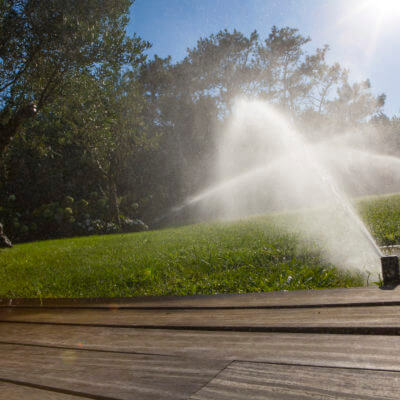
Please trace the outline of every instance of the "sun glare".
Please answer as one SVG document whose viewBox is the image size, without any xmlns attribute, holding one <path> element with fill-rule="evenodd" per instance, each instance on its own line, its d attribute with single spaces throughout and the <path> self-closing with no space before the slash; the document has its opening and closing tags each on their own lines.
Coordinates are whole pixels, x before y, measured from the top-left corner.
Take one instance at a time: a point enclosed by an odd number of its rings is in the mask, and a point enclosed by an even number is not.
<svg viewBox="0 0 400 400">
<path fill-rule="evenodd" d="M 370 17 L 374 17 L 378 19 L 381 19 L 385 21 L 397 19 L 400 17 L 400 0 L 366 0 L 361 3 L 360 11 L 368 13 Z"/>
<path fill-rule="evenodd" d="M 386 23 L 389 21 L 395 21 L 400 22 L 400 0 L 354 0 L 342 4 L 346 8 L 346 12 L 342 20 L 342 22 L 356 18 L 365 22 L 367 20 L 371 23 L 374 21 L 383 21 Z"/>
<path fill-rule="evenodd" d="M 358 41 L 359 45 L 363 46 L 364 52 L 368 58 L 372 57 L 378 45 L 379 39 L 385 34 L 391 33 L 393 37 L 393 31 L 400 27 L 400 0 L 352 0 L 354 1 L 343 0 L 341 4 L 343 15 L 338 23 L 346 33 L 349 40 Z"/>
<path fill-rule="evenodd" d="M 395 17 L 400 15 L 400 1 L 398 0 L 374 0 L 370 2 L 371 4 L 371 8 L 375 8 L 380 13 L 388 16 Z"/>
</svg>

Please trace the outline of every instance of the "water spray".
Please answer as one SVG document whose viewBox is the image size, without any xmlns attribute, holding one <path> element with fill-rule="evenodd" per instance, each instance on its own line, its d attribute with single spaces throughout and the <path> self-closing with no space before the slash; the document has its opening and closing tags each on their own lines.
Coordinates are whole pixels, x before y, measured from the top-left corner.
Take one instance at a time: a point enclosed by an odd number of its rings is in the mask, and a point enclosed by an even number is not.
<svg viewBox="0 0 400 400">
<path fill-rule="evenodd" d="M 166 219 L 175 217 L 188 207 L 207 200 L 203 210 L 209 214 L 209 205 L 216 205 L 220 217 L 229 219 L 250 215 L 254 210 L 259 213 L 272 209 L 276 206 L 284 211 L 287 206 L 301 208 L 316 204 L 334 203 L 335 214 L 320 217 L 302 222 L 300 228 L 307 235 L 311 235 L 323 241 L 328 259 L 335 265 L 371 273 L 377 278 L 381 272 L 386 289 L 400 284 L 399 262 L 397 256 L 384 256 L 346 194 L 338 184 L 335 172 L 336 165 L 347 167 L 354 164 L 353 156 L 362 161 L 363 170 L 367 161 L 369 165 L 379 164 L 387 169 L 383 156 L 358 150 L 344 144 L 333 149 L 332 144 L 323 142 L 316 145 L 305 140 L 287 119 L 266 102 L 240 99 L 235 102 L 230 123 L 218 146 L 219 156 L 214 178 L 218 183 L 187 199 L 183 202 L 155 220 L 152 224 L 159 224 Z M 258 188 L 269 184 L 268 193 Z M 400 169 L 400 160 L 392 158 L 391 162 L 396 161 Z M 352 177 L 358 181 L 359 176 L 353 173 Z M 335 157 L 333 165 L 331 158 L 332 153 Z M 380 272 L 379 259 L 383 267 Z"/>
</svg>

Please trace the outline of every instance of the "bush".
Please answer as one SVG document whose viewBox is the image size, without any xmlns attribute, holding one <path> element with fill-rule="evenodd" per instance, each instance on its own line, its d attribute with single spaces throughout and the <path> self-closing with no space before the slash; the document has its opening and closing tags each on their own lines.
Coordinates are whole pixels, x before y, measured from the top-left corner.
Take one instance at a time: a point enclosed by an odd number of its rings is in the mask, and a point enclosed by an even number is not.
<svg viewBox="0 0 400 400">
<path fill-rule="evenodd" d="M 132 219 L 121 216 L 121 230 L 124 232 L 136 232 L 141 231 L 148 230 L 148 226 L 141 220 L 137 218 L 136 219 Z"/>
<path fill-rule="evenodd" d="M 82 199 L 75 201 L 72 196 L 66 196 L 61 201 L 44 204 L 32 210 L 27 210 L 22 214 L 16 211 L 15 202 L 15 196 L 9 195 L 4 207 L 0 207 L 0 221 L 3 222 L 9 236 L 14 242 L 20 242 L 33 240 L 85 235 L 143 231 L 149 229 L 143 221 L 136 217 L 127 217 L 122 214 L 120 218 L 121 222 L 120 226 L 107 220 L 108 203 L 106 197 L 96 198 L 97 193 L 90 194 L 90 200 Z M 135 211 L 138 207 L 137 203 L 134 207 Z"/>
</svg>

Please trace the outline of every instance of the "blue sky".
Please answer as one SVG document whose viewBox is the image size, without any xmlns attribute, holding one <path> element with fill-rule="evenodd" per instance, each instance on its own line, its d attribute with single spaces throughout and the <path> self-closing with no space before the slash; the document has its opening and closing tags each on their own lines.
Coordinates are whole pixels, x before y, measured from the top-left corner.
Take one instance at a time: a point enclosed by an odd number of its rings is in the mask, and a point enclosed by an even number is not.
<svg viewBox="0 0 400 400">
<path fill-rule="evenodd" d="M 304 36 L 309 35 L 312 39 L 310 50 L 328 43 L 331 47 L 329 62 L 338 61 L 349 69 L 353 80 L 370 78 L 374 93 L 384 93 L 388 96 L 385 111 L 389 116 L 400 113 L 400 0 L 136 0 L 131 12 L 130 33 L 135 32 L 144 39 L 150 41 L 153 45 L 148 54 L 152 56 L 156 54 L 162 57 L 170 55 L 176 60 L 180 60 L 185 56 L 187 48 L 194 47 L 199 37 L 205 37 L 222 29 L 232 30 L 235 28 L 243 33 L 248 34 L 256 29 L 262 38 L 267 37 L 272 25 L 297 27 Z"/>
</svg>

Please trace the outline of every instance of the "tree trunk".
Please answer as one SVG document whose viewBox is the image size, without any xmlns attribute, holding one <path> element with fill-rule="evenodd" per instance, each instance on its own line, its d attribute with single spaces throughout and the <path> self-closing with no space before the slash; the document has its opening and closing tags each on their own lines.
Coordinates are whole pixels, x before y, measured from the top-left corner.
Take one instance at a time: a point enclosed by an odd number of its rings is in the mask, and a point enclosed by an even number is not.
<svg viewBox="0 0 400 400">
<path fill-rule="evenodd" d="M 3 226 L 0 222 L 0 248 L 10 247 L 10 248 L 12 247 L 12 243 L 11 242 L 5 234 L 4 234 L 3 230 Z"/>
<path fill-rule="evenodd" d="M 11 129 L 6 129 L 9 127 L 0 125 L 0 155 L 4 154 L 4 153 L 8 146 L 10 142 L 12 137 L 14 134 Z"/>
<path fill-rule="evenodd" d="M 5 152 L 13 137 L 17 134 L 19 130 L 22 126 L 24 122 L 32 118 L 37 112 L 36 107 L 32 104 L 21 107 L 11 115 L 5 123 L 4 121 L 9 110 L 10 109 L 4 108 L 0 115 L 0 159 Z M 4 233 L 2 224 L 0 224 L 0 247 L 12 247 L 12 244 L 8 237 Z"/>
<path fill-rule="evenodd" d="M 118 204 L 117 195 L 117 190 L 115 182 L 112 179 L 109 183 L 108 187 L 109 193 L 109 217 L 111 221 L 119 226 L 120 226 L 119 208 Z"/>
<path fill-rule="evenodd" d="M 7 109 L 3 109 L 0 115 L 0 156 L 4 153 L 12 139 L 18 132 L 22 126 L 24 122 L 32 118 L 37 112 L 35 106 L 32 104 L 21 107 L 12 114 L 10 118 L 8 118 L 7 122 L 3 122 L 2 119 L 5 119 L 8 111 Z"/>
<path fill-rule="evenodd" d="M 116 165 L 114 160 L 112 159 L 110 163 L 110 168 L 108 174 L 108 186 L 109 208 L 109 215 L 110 221 L 120 226 L 120 221 L 118 201 L 117 192 L 117 186 L 115 180 L 115 175 L 114 173 Z"/>
</svg>

